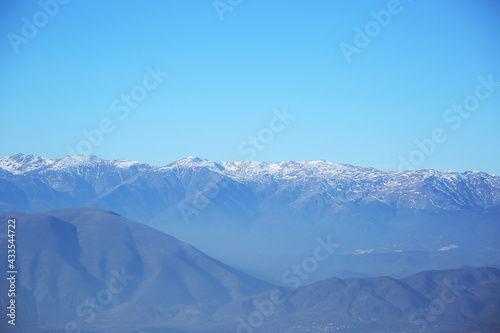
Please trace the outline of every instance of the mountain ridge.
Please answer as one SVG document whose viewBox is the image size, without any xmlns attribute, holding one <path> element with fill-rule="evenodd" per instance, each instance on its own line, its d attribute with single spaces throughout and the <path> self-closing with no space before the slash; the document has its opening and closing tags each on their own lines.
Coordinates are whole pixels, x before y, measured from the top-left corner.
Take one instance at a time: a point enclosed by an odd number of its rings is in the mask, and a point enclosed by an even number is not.
<svg viewBox="0 0 500 333">
<path fill-rule="evenodd" d="M 72 156 L 56 160 L 35 156 L 15 155 L 0 158 L 0 209 L 30 212 L 87 206 L 111 210 L 125 217 L 148 225 L 193 245 L 215 258 L 277 284 L 281 282 L 280 272 L 307 255 L 316 247 L 316 238 L 330 235 L 335 242 L 341 244 L 337 254 L 346 258 L 336 257 L 335 273 L 343 277 L 375 276 L 386 272 L 395 277 L 435 268 L 454 268 L 466 265 L 499 267 L 497 252 L 500 248 L 499 242 L 495 237 L 500 231 L 500 177 L 481 172 L 450 172 L 431 170 L 391 172 L 323 161 L 269 163 L 259 162 L 214 162 L 191 156 L 161 167 L 155 167 L 139 162 L 122 160 L 106 161 L 93 156 Z M 319 278 L 329 276 L 326 269 Z M 391 265 L 396 260 L 400 265 Z"/>
<path fill-rule="evenodd" d="M 0 169 L 10 173 L 14 176 L 33 174 L 44 175 L 51 172 L 76 172 L 77 175 L 82 176 L 81 170 L 86 168 L 87 174 L 93 167 L 94 177 L 98 177 L 102 167 L 118 172 L 123 171 L 130 171 L 128 176 L 132 177 L 141 173 L 152 173 L 161 176 L 174 175 L 184 169 L 201 169 L 227 177 L 238 182 L 250 182 L 257 183 L 307 180 L 316 178 L 323 180 L 323 186 L 348 190 L 352 193 L 346 200 L 371 199 L 392 204 L 398 204 L 389 193 L 376 193 L 390 190 L 401 195 L 418 185 L 420 190 L 427 185 L 440 186 L 439 190 L 443 195 L 460 194 L 458 187 L 465 184 L 466 188 L 461 194 L 465 197 L 463 201 L 441 203 L 433 202 L 422 205 L 440 209 L 475 208 L 488 208 L 500 204 L 500 177 L 480 171 L 468 171 L 464 172 L 429 170 L 407 171 L 380 171 L 374 168 L 353 166 L 348 164 L 340 164 L 322 160 L 300 162 L 288 161 L 276 163 L 258 162 L 217 162 L 190 156 L 163 166 L 153 166 L 136 161 L 118 160 L 104 160 L 95 156 L 79 155 L 68 156 L 60 159 L 49 159 L 32 155 L 17 154 L 9 157 L 0 157 Z M 405 202 L 405 208 L 423 208 L 421 204 Z M 425 200 L 425 195 L 417 195 L 421 193 L 415 190 L 419 201 Z M 475 186 L 482 186 L 482 190 L 490 192 L 478 193 Z M 349 188 L 344 188 L 346 183 L 355 184 Z M 378 186 L 365 186 L 368 181 Z M 57 185 L 47 181 L 54 189 Z"/>
</svg>

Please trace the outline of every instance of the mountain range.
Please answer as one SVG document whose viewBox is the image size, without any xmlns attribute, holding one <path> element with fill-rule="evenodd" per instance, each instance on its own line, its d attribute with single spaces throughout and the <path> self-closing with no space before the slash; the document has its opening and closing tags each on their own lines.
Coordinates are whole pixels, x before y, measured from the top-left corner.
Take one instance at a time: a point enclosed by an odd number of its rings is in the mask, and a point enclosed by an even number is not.
<svg viewBox="0 0 500 333">
<path fill-rule="evenodd" d="M 387 277 L 338 279 L 331 278 L 307 285 L 290 287 L 273 286 L 221 263 L 173 237 L 140 223 L 133 222 L 110 211 L 93 208 L 70 208 L 36 213 L 0 212 L 0 228 L 6 230 L 7 220 L 14 216 L 17 220 L 16 234 L 18 275 L 17 282 L 17 332 L 175 332 L 179 333 L 210 332 L 381 332 L 497 332 L 500 325 L 500 270 L 493 268 L 479 268 L 465 267 L 459 269 L 422 272 L 402 279 Z M 6 293 L 0 293 L 0 306 L 5 313 L 8 300 Z M 7 237 L 1 233 L 0 248 L 7 248 Z M 8 290 L 6 279 L 0 279 L 0 290 Z M 6 255 L 0 258 L 1 267 L 6 267 Z M 0 325 L 1 331 L 7 331 L 3 320 Z M 322 257 L 329 249 L 323 245 Z"/>
<path fill-rule="evenodd" d="M 286 285 L 282 274 L 287 268 L 309 256 L 316 247 L 318 237 L 331 238 L 338 246 L 332 259 L 311 274 L 307 284 L 331 277 L 365 277 L 387 275 L 398 278 L 429 269 L 456 268 L 466 265 L 500 267 L 500 225 L 500 177 L 478 171 L 462 172 L 429 170 L 391 172 L 323 161 L 267 163 L 261 162 L 217 162 L 191 157 L 160 167 L 124 160 L 103 160 L 93 156 L 70 156 L 54 159 L 19 154 L 9 157 L 0 157 L 0 210 L 31 212 L 82 206 L 95 207 L 113 211 L 129 219 L 143 223 L 193 245 L 214 258 L 274 284 Z"/>
</svg>

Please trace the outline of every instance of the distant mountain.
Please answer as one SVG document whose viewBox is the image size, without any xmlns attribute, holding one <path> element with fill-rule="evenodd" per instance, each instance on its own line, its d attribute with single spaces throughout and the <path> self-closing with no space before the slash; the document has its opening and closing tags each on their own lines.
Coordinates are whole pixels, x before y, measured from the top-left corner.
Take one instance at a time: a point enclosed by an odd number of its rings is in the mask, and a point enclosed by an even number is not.
<svg viewBox="0 0 500 333">
<path fill-rule="evenodd" d="M 106 161 L 93 156 L 74 155 L 59 159 L 48 159 L 31 155 L 18 154 L 10 157 L 0 157 L 1 178 L 14 180 L 19 176 L 39 181 L 60 194 L 67 193 L 83 204 L 87 198 L 99 202 L 107 197 L 112 197 L 137 182 L 163 191 L 167 186 L 173 190 L 184 189 L 182 200 L 196 193 L 197 178 L 216 175 L 215 180 L 205 179 L 205 181 L 215 183 L 227 179 L 232 181 L 232 185 L 241 184 L 262 195 L 268 194 L 263 199 L 256 198 L 262 205 L 272 198 L 279 197 L 288 203 L 303 204 L 314 195 L 342 206 L 350 202 L 369 204 L 373 202 L 381 202 L 393 208 L 439 210 L 483 209 L 500 206 L 500 177 L 478 171 L 464 172 L 426 170 L 403 172 L 386 172 L 373 169 L 324 161 L 268 163 L 262 162 L 215 162 L 195 157 L 189 157 L 162 167 L 155 167 L 139 162 L 120 160 Z M 36 202 L 25 202 L 31 209 L 38 209 L 45 205 L 52 205 L 50 198 Z M 178 198 L 173 195 L 161 199 L 174 201 Z M 162 195 L 170 192 L 160 191 Z M 187 178 L 191 182 L 184 182 Z"/>
<path fill-rule="evenodd" d="M 491 268 L 476 268 L 466 267 L 459 269 L 422 272 L 410 277 L 399 280 L 387 277 L 346 279 L 330 279 L 293 290 L 281 289 L 284 304 L 275 306 L 276 314 L 266 319 L 264 324 L 256 332 L 373 332 L 496 332 L 500 329 L 500 270 Z M 252 301 L 262 305 L 272 298 L 272 290 L 257 296 L 251 296 Z M 251 318 L 251 312 L 246 312 L 241 318 Z M 284 322 L 288 324 L 284 330 Z M 249 303 L 247 298 L 243 303 Z"/>
<path fill-rule="evenodd" d="M 237 299 L 269 289 L 271 285 L 237 271 L 205 255 L 191 246 L 147 226 L 130 221 L 111 212 L 92 208 L 74 208 L 40 213 L 0 213 L 0 228 L 7 230 L 7 220 L 14 215 L 17 219 L 17 263 L 19 272 L 17 284 L 19 289 L 18 302 L 21 306 L 18 322 L 45 325 L 56 323 L 75 321 L 80 324 L 92 316 L 92 307 L 85 305 L 85 298 L 98 300 L 94 308 L 104 307 L 109 303 L 123 308 L 136 307 L 143 309 L 154 308 L 158 316 L 169 316 L 173 308 L 180 305 L 214 306 L 231 302 Z M 7 248 L 7 237 L 3 232 L 0 241 L 2 248 Z M 6 293 L 2 293 L 1 308 L 6 309 Z M 1 256 L 1 267 L 7 267 L 6 256 Z M 3 290 L 8 290 L 6 280 L 0 282 Z M 79 316 L 76 310 L 80 305 L 83 315 Z"/>
<path fill-rule="evenodd" d="M 39 213 L 0 213 L 0 228 L 5 231 L 8 217 L 17 217 L 17 329 L 23 332 L 145 332 L 209 333 L 242 332 L 416 332 L 425 327 L 427 332 L 456 332 L 459 326 L 461 332 L 497 332 L 500 324 L 500 270 L 492 268 L 463 268 L 455 270 L 425 272 L 399 280 L 387 277 L 342 279 L 332 278 L 310 285 L 293 288 L 275 287 L 231 268 L 170 236 L 142 224 L 130 221 L 111 212 L 93 208 L 73 208 Z M 0 304 L 4 319 L 8 300 L 6 293 L 0 293 Z M 7 237 L 1 233 L 0 248 L 7 248 Z M 8 290 L 7 279 L 1 278 L 0 290 Z M 6 256 L 0 256 L 0 267 L 7 267 Z M 0 324 L 0 331 L 9 332 L 3 319 Z"/>
<path fill-rule="evenodd" d="M 338 276 L 373 276 L 385 274 L 398 277 L 426 269 L 451 268 L 467 265 L 500 267 L 500 177 L 482 172 L 460 172 L 428 170 L 405 172 L 388 172 L 325 161 L 266 163 L 260 162 L 217 162 L 191 157 L 160 167 L 124 160 L 105 161 L 93 156 L 70 156 L 57 160 L 19 154 L 9 157 L 0 157 L 0 210 L 37 211 L 72 207 L 89 206 L 112 210 L 123 216 L 147 224 L 196 246 L 210 255 L 268 280 L 281 283 L 281 273 L 285 268 L 309 255 L 316 245 L 317 238 L 330 236 L 340 246 L 333 261 L 335 266 L 318 270 L 310 282 L 329 277 L 332 270 Z"/>
</svg>

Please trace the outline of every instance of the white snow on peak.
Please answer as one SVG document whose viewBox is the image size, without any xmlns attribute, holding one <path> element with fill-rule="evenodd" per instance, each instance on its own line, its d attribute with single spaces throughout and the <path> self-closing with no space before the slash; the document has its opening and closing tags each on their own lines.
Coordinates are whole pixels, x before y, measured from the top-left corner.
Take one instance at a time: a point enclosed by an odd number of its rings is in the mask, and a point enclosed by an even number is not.
<svg viewBox="0 0 500 333">
<path fill-rule="evenodd" d="M 131 161 L 125 161 L 121 160 L 115 161 L 111 161 L 103 160 L 95 156 L 91 155 L 70 155 L 63 158 L 55 160 L 54 164 L 49 168 L 55 170 L 71 170 L 78 169 L 82 167 L 92 168 L 97 166 L 113 164 L 119 167 L 120 162 L 129 163 Z"/>
<path fill-rule="evenodd" d="M 330 178 L 337 174 L 348 171 L 351 172 L 362 170 L 370 170 L 370 168 L 359 168 L 345 164 L 340 164 L 322 160 L 308 161 L 303 162 L 289 161 L 274 163 L 258 162 L 254 161 L 234 162 L 219 162 L 216 163 L 224 168 L 220 172 L 233 177 L 247 180 L 267 178 L 271 177 L 284 179 L 305 178 L 313 176 Z"/>
<path fill-rule="evenodd" d="M 56 161 L 54 160 L 45 158 L 32 155 L 17 154 L 9 157 L 0 157 L 0 168 L 1 168 L 14 174 L 18 175 L 52 165 Z"/>
<path fill-rule="evenodd" d="M 171 164 L 186 165 L 186 166 L 193 165 L 202 165 L 207 163 L 208 162 L 212 162 L 205 159 L 194 156 L 189 156 L 187 157 L 182 159 Z"/>
<path fill-rule="evenodd" d="M 91 167 L 103 164 L 112 165 L 121 169 L 126 169 L 136 165 L 144 165 L 141 162 L 125 160 L 112 160 L 110 161 L 104 160 L 92 155 L 72 155 L 57 159 L 51 159 L 30 155 L 17 154 L 9 157 L 0 157 L 0 168 L 17 175 L 25 174 L 25 173 L 33 171 L 47 169 L 60 170 L 77 168 L 83 166 Z"/>
<path fill-rule="evenodd" d="M 84 166 L 87 167 L 91 167 L 104 165 L 109 166 L 113 166 L 120 169 L 127 169 L 133 166 L 140 166 L 146 164 L 136 161 L 124 160 L 120 159 L 116 160 L 104 160 L 97 157 L 93 155 L 71 155 L 58 160 L 57 160 L 53 167 L 58 169 L 71 168 L 75 168 Z"/>
<path fill-rule="evenodd" d="M 118 168 L 125 169 L 129 168 L 135 165 L 142 165 L 142 163 L 137 161 L 121 160 L 113 160 L 114 163 Z"/>
<path fill-rule="evenodd" d="M 469 172 L 463 173 L 450 171 L 422 170 L 407 172 L 400 172 L 380 171 L 376 169 L 336 163 L 324 160 L 317 160 L 300 162 L 288 161 L 272 163 L 253 161 L 243 161 L 237 162 L 223 161 L 217 162 L 193 156 L 187 157 L 162 167 L 150 166 L 141 162 L 124 160 L 103 160 L 95 156 L 79 155 L 67 156 L 60 159 L 50 159 L 29 155 L 18 154 L 10 157 L 0 157 L 0 168 L 8 171 L 17 175 L 32 171 L 50 169 L 54 171 L 84 167 L 98 167 L 105 166 L 125 170 L 135 166 L 143 167 L 153 172 L 177 172 L 192 169 L 203 168 L 240 181 L 262 182 L 267 183 L 271 181 L 293 181 L 297 185 L 311 179 L 318 179 L 330 188 L 338 188 L 339 184 L 346 184 L 342 190 L 351 193 L 371 193 L 382 199 L 411 191 L 420 191 L 427 184 L 434 184 L 439 179 L 440 190 L 448 192 L 465 178 L 474 179 L 478 182 L 493 182 L 490 186 L 496 187 L 499 181 L 497 177 L 490 178 L 487 173 L 475 173 Z"/>
<path fill-rule="evenodd" d="M 95 156 L 91 155 L 70 155 L 58 160 L 57 161 L 57 166 L 60 167 L 70 167 L 84 165 L 88 165 L 100 162 L 102 162 L 102 160 Z"/>
<path fill-rule="evenodd" d="M 44 181 L 56 183 L 60 181 L 48 180 L 45 171 L 56 175 L 60 172 L 70 172 L 88 179 L 93 179 L 107 172 L 128 173 L 147 171 L 163 176 L 171 176 L 184 177 L 200 171 L 210 171 L 239 182 L 254 185 L 274 184 L 299 191 L 304 196 L 315 194 L 337 200 L 350 200 L 381 201 L 393 206 L 420 209 L 431 207 L 442 209 L 455 209 L 459 207 L 480 206 L 485 207 L 495 205 L 500 201 L 500 177 L 481 172 L 463 172 L 428 170 L 421 170 L 404 172 L 381 171 L 376 169 L 336 163 L 322 160 L 300 162 L 288 161 L 273 163 L 250 161 L 233 162 L 225 161 L 218 162 L 190 156 L 162 167 L 151 166 L 143 163 L 125 160 L 103 160 L 94 156 L 74 155 L 59 159 L 48 159 L 31 155 L 18 154 L 10 157 L 0 157 L 0 168 L 16 175 L 22 175 L 28 172 L 34 173 Z M 476 194 L 471 198 L 470 191 Z"/>
</svg>

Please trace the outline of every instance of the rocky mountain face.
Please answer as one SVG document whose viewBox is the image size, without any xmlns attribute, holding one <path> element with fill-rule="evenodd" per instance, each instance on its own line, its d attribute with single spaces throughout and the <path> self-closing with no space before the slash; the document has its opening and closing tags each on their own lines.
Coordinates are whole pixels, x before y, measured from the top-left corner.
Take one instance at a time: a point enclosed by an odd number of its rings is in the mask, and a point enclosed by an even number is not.
<svg viewBox="0 0 500 333">
<path fill-rule="evenodd" d="M 30 212 L 71 207 L 91 206 L 111 210 L 127 218 L 138 221 L 170 234 L 225 262 L 276 283 L 282 283 L 281 272 L 292 264 L 310 254 L 316 245 L 316 238 L 330 236 L 340 245 L 336 252 L 335 267 L 328 267 L 339 276 L 373 276 L 384 274 L 398 277 L 426 269 L 467 265 L 499 266 L 498 253 L 500 246 L 496 236 L 500 230 L 500 177 L 482 172 L 448 172 L 433 170 L 405 172 L 388 172 L 325 161 L 267 163 L 259 162 L 217 162 L 191 157 L 160 167 L 124 160 L 105 161 L 93 156 L 70 156 L 55 160 L 19 154 L 0 158 L 0 210 L 14 210 Z M 330 277 L 319 268 L 312 281 Z M 402 263 L 396 267 L 391 264 L 395 260 Z"/>
</svg>

